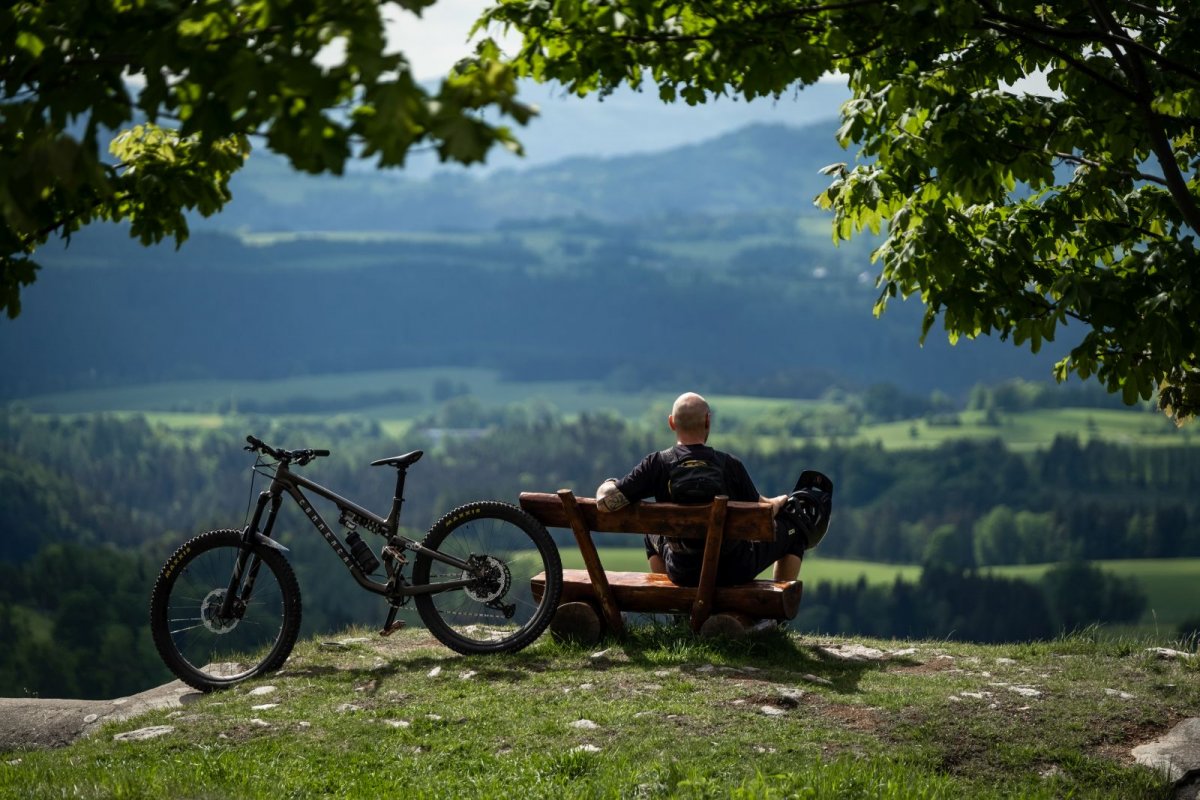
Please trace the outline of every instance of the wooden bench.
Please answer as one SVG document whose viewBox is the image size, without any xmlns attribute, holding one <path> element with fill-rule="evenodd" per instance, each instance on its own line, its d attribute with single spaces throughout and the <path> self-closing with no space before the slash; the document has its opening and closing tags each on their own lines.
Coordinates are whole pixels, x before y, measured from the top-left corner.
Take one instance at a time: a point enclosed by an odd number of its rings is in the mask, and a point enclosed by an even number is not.
<svg viewBox="0 0 1200 800">
<path fill-rule="evenodd" d="M 718 560 L 723 540 L 770 540 L 775 536 L 771 508 L 767 503 L 730 501 L 722 495 L 706 506 L 688 506 L 666 503 L 635 503 L 614 512 L 600 511 L 593 498 L 578 498 L 568 489 L 553 493 L 521 493 L 520 506 L 547 527 L 569 528 L 576 538 L 586 569 L 564 570 L 564 587 L 552 630 L 560 636 L 596 640 L 605 630 L 614 635 L 623 634 L 622 612 L 665 613 L 689 613 L 692 630 L 703 635 L 740 635 L 758 620 L 791 620 L 798 611 L 802 590 L 801 581 L 782 582 L 759 580 L 733 586 L 716 587 Z M 662 535 L 705 540 L 700 583 L 695 587 L 676 586 L 665 575 L 642 572 L 611 572 L 604 569 L 592 538 L 592 532 Z M 534 592 L 540 597 L 541 577 L 534 577 Z"/>
</svg>

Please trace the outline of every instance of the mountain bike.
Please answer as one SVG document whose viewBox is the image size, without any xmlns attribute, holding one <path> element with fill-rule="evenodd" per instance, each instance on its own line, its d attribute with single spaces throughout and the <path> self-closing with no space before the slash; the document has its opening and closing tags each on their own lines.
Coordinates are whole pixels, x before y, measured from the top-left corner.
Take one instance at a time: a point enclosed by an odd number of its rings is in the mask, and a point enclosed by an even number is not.
<svg viewBox="0 0 1200 800">
<path fill-rule="evenodd" d="M 396 621 L 397 610 L 411 599 L 430 634 L 460 654 L 515 652 L 534 642 L 550 623 L 561 592 L 562 572 L 558 549 L 541 523 L 515 506 L 493 500 L 465 504 L 440 517 L 419 543 L 399 533 L 406 471 L 424 455 L 419 450 L 371 463 L 397 469 L 396 487 L 389 515 L 379 516 L 294 471 L 330 453 L 323 449 L 285 450 L 248 435 L 246 450 L 257 454 L 253 472 L 270 478 L 270 487 L 260 493 L 252 516 L 243 529 L 214 530 L 198 535 L 179 547 L 163 566 L 153 587 L 149 621 L 155 646 L 169 669 L 182 681 L 204 692 L 220 689 L 279 668 L 293 650 L 301 620 L 300 588 L 283 546 L 271 536 L 285 495 L 293 499 L 362 589 L 383 596 L 390 608 L 380 634 L 389 635 L 404 624 Z M 345 545 L 311 504 L 302 489 L 331 501 L 339 511 Z M 378 555 L 358 532 L 359 528 L 384 540 Z M 411 555 L 411 580 L 403 574 Z M 530 581 L 539 581 L 536 595 Z"/>
</svg>

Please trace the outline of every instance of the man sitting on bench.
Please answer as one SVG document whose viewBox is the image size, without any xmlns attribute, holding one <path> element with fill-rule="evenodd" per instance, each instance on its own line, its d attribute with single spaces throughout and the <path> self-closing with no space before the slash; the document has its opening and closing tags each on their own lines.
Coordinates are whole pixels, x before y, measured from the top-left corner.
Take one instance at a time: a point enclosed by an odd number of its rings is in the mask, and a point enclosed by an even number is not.
<svg viewBox="0 0 1200 800">
<path fill-rule="evenodd" d="M 707 401 L 696 393 L 685 393 L 675 400 L 668 422 L 678 441 L 672 448 L 648 454 L 622 480 L 608 479 L 597 490 L 597 508 L 611 512 L 652 496 L 657 502 L 707 503 L 722 493 L 733 501 L 770 502 L 775 520 L 774 541 L 736 541 L 723 543 L 717 573 L 717 585 L 734 585 L 751 581 L 769 565 L 774 564 L 773 577 L 777 582 L 797 579 L 805 549 L 815 544 L 827 528 L 832 485 L 821 473 L 804 473 L 819 476 L 820 489 L 825 492 L 823 519 L 815 523 L 811 516 L 797 511 L 787 494 L 771 498 L 761 496 L 741 461 L 732 455 L 706 446 L 711 426 L 711 413 Z M 677 585 L 692 586 L 699 584 L 704 542 L 646 535 L 645 544 L 651 572 L 664 573 Z"/>
</svg>

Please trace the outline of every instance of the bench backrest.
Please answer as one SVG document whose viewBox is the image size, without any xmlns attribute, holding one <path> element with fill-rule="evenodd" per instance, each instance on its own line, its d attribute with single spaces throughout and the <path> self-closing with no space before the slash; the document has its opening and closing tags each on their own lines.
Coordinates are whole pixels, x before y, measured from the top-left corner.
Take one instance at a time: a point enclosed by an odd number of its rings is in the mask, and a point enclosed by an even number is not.
<svg viewBox="0 0 1200 800">
<path fill-rule="evenodd" d="M 572 530 L 610 630 L 619 634 L 622 629 L 621 615 L 591 536 L 592 532 L 657 534 L 680 538 L 701 538 L 705 540 L 699 582 L 692 607 L 691 622 L 694 631 L 698 631 L 711 613 L 722 542 L 726 540 L 769 540 L 774 536 L 771 505 L 767 503 L 730 502 L 726 496 L 719 496 L 710 504 L 698 506 L 663 503 L 635 503 L 614 512 L 599 511 L 593 498 L 576 498 L 571 490 L 563 489 L 554 494 L 524 493 L 520 495 L 520 506 L 547 527 L 566 527 Z"/>
<path fill-rule="evenodd" d="M 699 506 L 668 503 L 634 503 L 614 512 L 599 511 L 595 499 L 574 497 L 580 517 L 589 531 L 610 533 L 657 534 L 680 538 L 706 538 L 715 503 Z M 771 507 L 768 503 L 726 501 L 723 540 L 770 540 L 774 536 Z M 562 496 L 564 490 L 557 494 L 525 492 L 520 495 L 520 506 L 548 527 L 571 528 Z"/>
</svg>

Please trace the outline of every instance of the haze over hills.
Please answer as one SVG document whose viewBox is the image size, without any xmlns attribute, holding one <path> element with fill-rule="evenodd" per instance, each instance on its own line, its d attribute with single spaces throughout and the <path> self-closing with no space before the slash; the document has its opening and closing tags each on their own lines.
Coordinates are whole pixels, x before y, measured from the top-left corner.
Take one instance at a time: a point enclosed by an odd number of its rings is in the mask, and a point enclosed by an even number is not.
<svg viewBox="0 0 1200 800">
<path fill-rule="evenodd" d="M 700 380 L 728 391 L 747 390 L 785 372 L 783 385 L 814 394 L 824 386 L 891 382 L 924 395 L 935 389 L 961 394 L 976 383 L 1013 377 L 1044 378 L 1062 347 L 1049 346 L 1038 358 L 1004 343 L 978 342 L 951 349 L 935 331 L 924 349 L 918 346 L 920 306 L 898 303 L 879 321 L 872 317 L 874 266 L 869 263 L 869 239 L 834 247 L 828 217 L 812 207 L 812 199 L 827 183 L 819 168 L 847 157 L 832 140 L 833 121 L 800 129 L 763 124 L 659 153 L 569 160 L 519 171 L 501 170 L 476 178 L 458 173 L 423 179 L 352 173 L 338 179 L 301 176 L 268 159 L 258 159 L 238 178 L 233 205 L 210 224 L 197 230 L 184 248 L 142 248 L 114 227 L 91 227 L 75 235 L 66 250 L 48 247 L 38 254 L 46 267 L 25 296 L 21 318 L 0 324 L 0 361 L 7 375 L 0 396 L 12 398 L 54 391 L 182 378 L 265 377 L 425 366 L 484 366 L 524 380 L 590 377 L 637 388 L 661 382 Z"/>
<path fill-rule="evenodd" d="M 746 213 L 772 207 L 813 214 L 812 198 L 828 184 L 818 169 L 852 157 L 834 142 L 839 106 L 850 96 L 845 84 L 820 83 L 776 100 L 764 99 L 748 102 L 720 97 L 698 106 L 662 103 L 653 90 L 639 92 L 623 88 L 605 97 L 573 97 L 559 86 L 524 81 L 520 96 L 540 107 L 540 114 L 515 132 L 526 149 L 521 158 L 497 147 L 485 163 L 467 168 L 439 163 L 431 152 L 413 154 L 402 170 L 377 170 L 368 162 L 351 162 L 344 177 L 303 175 L 292 170 L 284 160 L 260 149 L 232 182 L 234 199 L 220 216 L 194 219 L 196 229 L 241 230 L 489 230 L 502 220 L 579 216 L 611 222 L 667 213 Z"/>
<path fill-rule="evenodd" d="M 719 137 L 752 124 L 781 124 L 796 128 L 834 120 L 850 94 L 845 82 L 822 82 L 780 97 L 746 101 L 727 97 L 710 99 L 707 103 L 690 106 L 683 102 L 663 103 L 653 87 L 639 92 L 623 87 L 604 97 L 593 95 L 581 98 L 569 94 L 558 84 L 540 84 L 525 79 L 519 86 L 521 100 L 538 106 L 539 114 L 525 126 L 513 126 L 514 133 L 524 146 L 524 155 L 518 156 L 499 148 L 489 155 L 486 163 L 463 168 L 440 164 L 432 153 L 414 153 L 402 171 L 384 174 L 423 177 L 435 171 L 465 171 L 475 176 L 501 169 L 530 169 L 577 157 L 611 158 L 618 156 L 655 153 Z M 368 164 L 358 164 L 358 168 L 373 171 Z"/>
<path fill-rule="evenodd" d="M 249 231 L 366 231 L 489 230 L 506 221 L 574 217 L 616 223 L 662 216 L 741 215 L 780 210 L 796 215 L 817 215 L 812 199 L 829 184 L 819 169 L 851 157 L 833 140 L 833 120 L 797 129 L 774 123 L 757 123 L 708 140 L 654 153 L 601 158 L 580 156 L 522 170 L 499 170 L 482 176 L 452 170 L 421 178 L 375 172 L 315 177 L 296 173 L 281 159 L 257 154 L 232 183 L 234 199 L 220 216 L 196 222 L 197 228 Z"/>
</svg>

